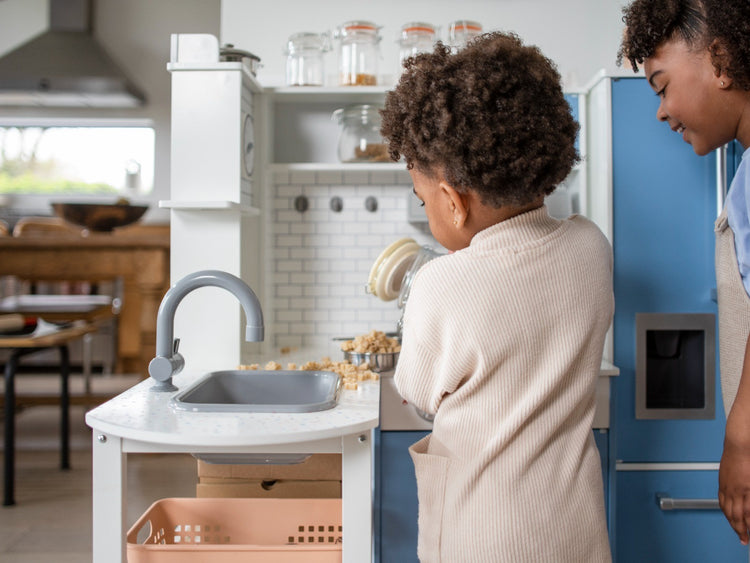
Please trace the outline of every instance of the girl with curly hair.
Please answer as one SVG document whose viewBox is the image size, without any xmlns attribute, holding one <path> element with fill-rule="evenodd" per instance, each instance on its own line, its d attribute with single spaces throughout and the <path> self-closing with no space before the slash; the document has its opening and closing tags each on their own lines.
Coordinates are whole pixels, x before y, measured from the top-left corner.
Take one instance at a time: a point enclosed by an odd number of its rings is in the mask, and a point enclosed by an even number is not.
<svg viewBox="0 0 750 563">
<path fill-rule="evenodd" d="M 610 243 L 593 223 L 578 215 L 562 221 L 549 216 L 543 199 L 567 176 L 578 157 L 574 142 L 578 128 L 563 94 L 557 69 L 535 46 L 525 46 L 515 34 L 492 33 L 481 36 L 455 55 L 441 43 L 432 51 L 407 60 L 399 84 L 387 95 L 381 128 L 394 161 L 404 155 L 416 195 L 424 204 L 432 235 L 452 253 L 430 261 L 415 276 L 405 308 L 401 351 L 394 378 L 401 395 L 418 408 L 434 415 L 433 432 L 409 448 L 416 469 L 419 506 L 418 556 L 422 562 L 610 562 L 600 462 L 591 428 L 595 405 L 594 394 L 606 333 L 613 315 L 612 258 Z"/>
<path fill-rule="evenodd" d="M 719 472 L 719 501 L 721 508 L 743 544 L 748 544 L 750 524 L 750 271 L 750 93 L 750 2 L 746 0 L 637 0 L 623 9 L 626 27 L 617 62 L 627 59 L 636 71 L 642 63 L 649 83 L 661 100 L 656 117 L 688 141 L 698 155 L 704 155 L 736 139 L 745 151 L 727 196 L 726 205 L 716 223 L 716 266 L 719 320 L 720 361 L 722 392 L 727 420 L 723 452 Z"/>
</svg>

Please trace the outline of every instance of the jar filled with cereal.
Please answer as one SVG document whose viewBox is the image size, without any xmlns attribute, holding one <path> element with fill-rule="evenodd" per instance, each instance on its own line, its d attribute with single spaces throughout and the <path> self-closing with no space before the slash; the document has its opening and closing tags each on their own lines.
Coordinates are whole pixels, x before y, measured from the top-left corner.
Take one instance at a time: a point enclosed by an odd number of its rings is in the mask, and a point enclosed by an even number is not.
<svg viewBox="0 0 750 563">
<path fill-rule="evenodd" d="M 378 78 L 379 45 L 381 38 L 378 32 L 380 28 L 373 23 L 368 21 L 357 20 L 344 23 L 341 27 L 336 30 L 335 35 L 338 41 L 339 75 L 339 84 L 343 86 L 370 86 L 377 85 Z"/>
<path fill-rule="evenodd" d="M 333 119 L 337 120 L 341 127 L 338 146 L 338 154 L 340 162 L 390 162 L 387 146 L 384 142 L 380 133 L 381 119 L 380 112 L 381 106 L 370 104 L 357 104 L 335 110 L 332 115 Z"/>
</svg>

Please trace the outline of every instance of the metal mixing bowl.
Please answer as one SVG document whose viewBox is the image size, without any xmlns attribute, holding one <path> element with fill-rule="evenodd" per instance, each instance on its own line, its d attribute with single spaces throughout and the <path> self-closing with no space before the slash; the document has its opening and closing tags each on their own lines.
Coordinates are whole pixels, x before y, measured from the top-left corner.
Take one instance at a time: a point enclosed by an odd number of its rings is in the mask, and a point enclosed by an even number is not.
<svg viewBox="0 0 750 563">
<path fill-rule="evenodd" d="M 85 228 L 91 231 L 108 232 L 116 228 L 132 224 L 139 220 L 148 209 L 148 205 L 142 205 L 91 203 L 51 203 L 55 214 L 69 222 Z"/>
<path fill-rule="evenodd" d="M 386 372 L 394 370 L 399 356 L 399 352 L 387 353 L 361 353 L 346 351 L 344 353 L 345 359 L 354 365 L 360 365 L 367 362 L 370 370 L 377 373 Z"/>
</svg>

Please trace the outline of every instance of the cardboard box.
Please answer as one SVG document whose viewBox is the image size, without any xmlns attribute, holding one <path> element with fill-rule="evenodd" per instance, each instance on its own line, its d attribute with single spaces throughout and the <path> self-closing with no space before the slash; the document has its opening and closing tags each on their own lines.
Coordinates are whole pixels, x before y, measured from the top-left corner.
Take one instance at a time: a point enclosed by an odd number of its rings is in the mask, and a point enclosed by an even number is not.
<svg viewBox="0 0 750 563">
<path fill-rule="evenodd" d="M 214 464 L 198 460 L 198 476 L 203 483 L 205 477 L 215 482 L 215 479 L 250 480 L 298 480 L 341 481 L 341 454 L 336 454 L 314 454 L 301 463 L 280 465 L 267 464 L 255 465 L 231 464 Z"/>
<path fill-rule="evenodd" d="M 255 480 L 242 483 L 198 483 L 196 489 L 196 497 L 201 498 L 341 498 L 341 480 L 318 481 L 300 480 Z"/>
</svg>

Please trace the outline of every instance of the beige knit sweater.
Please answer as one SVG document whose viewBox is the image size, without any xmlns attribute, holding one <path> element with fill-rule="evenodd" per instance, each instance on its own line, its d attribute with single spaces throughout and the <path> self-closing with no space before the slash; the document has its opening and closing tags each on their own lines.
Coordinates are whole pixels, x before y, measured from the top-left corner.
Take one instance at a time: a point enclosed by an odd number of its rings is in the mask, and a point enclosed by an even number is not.
<svg viewBox="0 0 750 563">
<path fill-rule="evenodd" d="M 613 315 L 612 257 L 610 244 L 594 224 L 578 215 L 563 221 L 551 218 L 544 206 L 478 232 L 468 248 L 429 262 L 416 275 L 405 311 L 403 345 L 394 379 L 402 396 L 422 410 L 435 414 L 433 433 L 410 448 L 417 476 L 419 504 L 419 557 L 423 563 L 541 562 L 610 562 L 599 459 L 592 433 L 595 383 L 600 368 L 604 339 Z"/>
</svg>

